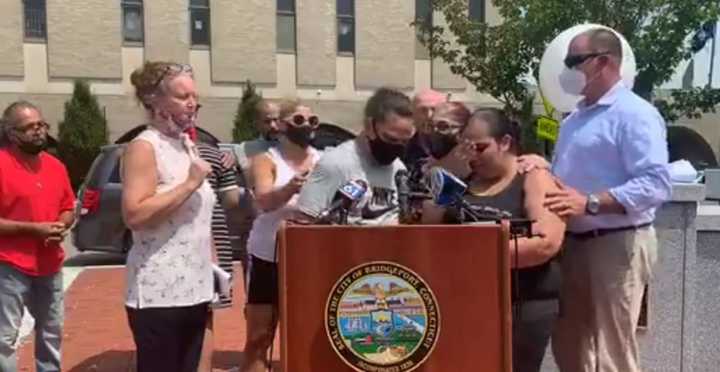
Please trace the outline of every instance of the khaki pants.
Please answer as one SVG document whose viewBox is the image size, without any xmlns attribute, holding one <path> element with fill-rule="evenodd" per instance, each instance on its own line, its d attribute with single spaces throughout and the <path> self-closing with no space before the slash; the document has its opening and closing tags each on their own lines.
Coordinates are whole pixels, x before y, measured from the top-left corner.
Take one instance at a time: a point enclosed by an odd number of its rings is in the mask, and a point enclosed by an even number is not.
<svg viewBox="0 0 720 372">
<path fill-rule="evenodd" d="M 640 372 L 636 330 L 644 288 L 651 276 L 653 267 L 657 259 L 657 243 L 654 229 L 650 227 L 637 230 L 631 230 L 608 234 L 600 237 L 582 240 L 570 237 L 566 239 L 562 262 L 563 283 L 561 291 L 561 313 L 552 337 L 552 347 L 555 359 L 562 372 Z"/>
</svg>

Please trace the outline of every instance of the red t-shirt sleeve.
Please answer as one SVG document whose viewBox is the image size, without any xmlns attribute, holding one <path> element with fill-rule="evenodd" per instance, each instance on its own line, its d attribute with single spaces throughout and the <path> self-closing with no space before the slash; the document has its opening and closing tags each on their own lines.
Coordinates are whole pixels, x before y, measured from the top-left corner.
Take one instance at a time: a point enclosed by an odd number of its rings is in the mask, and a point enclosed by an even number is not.
<svg viewBox="0 0 720 372">
<path fill-rule="evenodd" d="M 63 179 L 62 183 L 63 187 L 62 197 L 60 205 L 60 211 L 61 213 L 69 210 L 73 210 L 75 206 L 75 195 L 74 195 L 66 168 L 63 165 L 61 174 Z"/>
</svg>

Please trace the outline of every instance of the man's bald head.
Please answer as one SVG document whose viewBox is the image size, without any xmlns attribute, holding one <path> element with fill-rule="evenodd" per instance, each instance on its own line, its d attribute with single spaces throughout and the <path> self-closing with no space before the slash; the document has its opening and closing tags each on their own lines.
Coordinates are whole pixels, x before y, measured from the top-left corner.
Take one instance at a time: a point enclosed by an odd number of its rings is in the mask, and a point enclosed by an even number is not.
<svg viewBox="0 0 720 372">
<path fill-rule="evenodd" d="M 428 123 L 432 116 L 436 107 L 447 101 L 446 95 L 431 89 L 427 89 L 417 93 L 413 100 L 413 117 L 416 128 L 422 131 L 426 128 Z"/>
<path fill-rule="evenodd" d="M 446 102 L 446 95 L 434 90 L 430 89 L 419 91 L 415 96 L 412 102 L 416 105 L 431 105 L 434 107 L 442 103 Z"/>
<path fill-rule="evenodd" d="M 588 36 L 590 45 L 594 52 L 605 52 L 621 61 L 623 57 L 622 48 L 622 43 L 614 31 L 602 28 L 595 28 L 584 33 Z"/>
<path fill-rule="evenodd" d="M 614 31 L 604 28 L 593 28 L 574 37 L 569 46 L 565 63 L 568 68 L 582 73 L 586 79 L 583 87 L 567 88 L 574 92 L 579 89 L 580 94 L 585 96 L 585 103 L 594 103 L 621 80 L 620 70 L 622 62 L 622 45 L 619 37 Z"/>
</svg>

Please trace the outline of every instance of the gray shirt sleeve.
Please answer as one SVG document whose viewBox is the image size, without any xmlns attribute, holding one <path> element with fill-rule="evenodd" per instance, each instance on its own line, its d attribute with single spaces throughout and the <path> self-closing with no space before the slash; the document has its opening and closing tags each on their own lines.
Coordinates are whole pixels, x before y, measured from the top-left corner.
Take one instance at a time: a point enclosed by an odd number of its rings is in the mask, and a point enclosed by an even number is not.
<svg viewBox="0 0 720 372">
<path fill-rule="evenodd" d="M 313 217 L 317 217 L 331 205 L 333 197 L 340 186 L 346 181 L 344 173 L 329 157 L 323 156 L 318 162 L 313 170 L 310 174 L 306 183 L 302 188 L 297 201 L 297 207 L 299 211 Z"/>
</svg>

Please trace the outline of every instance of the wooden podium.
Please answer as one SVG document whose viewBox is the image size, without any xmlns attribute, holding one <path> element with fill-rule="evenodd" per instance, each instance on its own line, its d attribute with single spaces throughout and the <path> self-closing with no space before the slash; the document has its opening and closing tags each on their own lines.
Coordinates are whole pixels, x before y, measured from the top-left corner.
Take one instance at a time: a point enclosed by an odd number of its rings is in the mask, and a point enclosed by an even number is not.
<svg viewBox="0 0 720 372">
<path fill-rule="evenodd" d="M 385 227 L 316 226 L 288 225 L 279 234 L 281 364 L 284 372 L 340 372 L 358 370 L 392 372 L 413 371 L 462 372 L 511 372 L 511 326 L 508 230 L 506 225 L 389 226 Z M 382 365 L 381 358 L 403 358 L 409 355 L 413 357 L 398 364 Z M 345 353 L 356 359 L 356 363 L 344 358 Z M 364 356 L 373 358 L 371 362 L 363 361 Z M 410 355 L 413 348 L 419 352 Z"/>
</svg>

